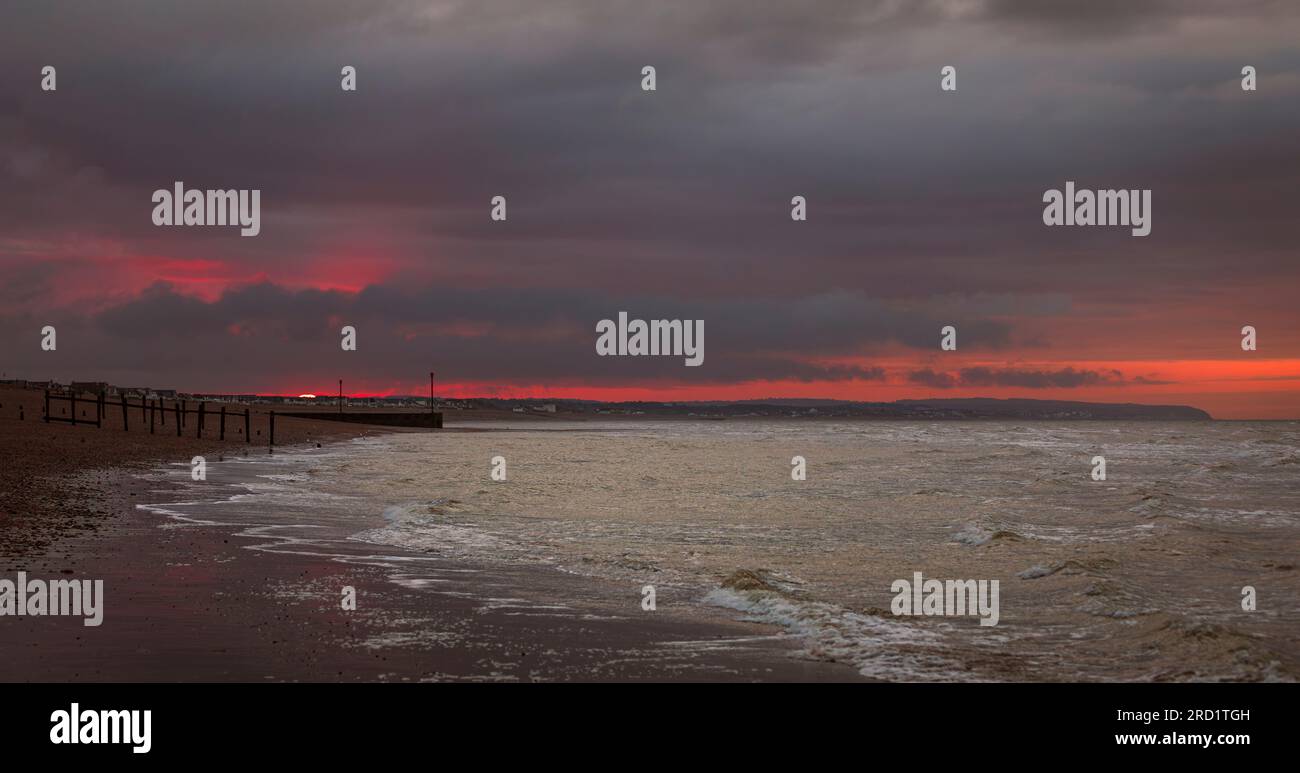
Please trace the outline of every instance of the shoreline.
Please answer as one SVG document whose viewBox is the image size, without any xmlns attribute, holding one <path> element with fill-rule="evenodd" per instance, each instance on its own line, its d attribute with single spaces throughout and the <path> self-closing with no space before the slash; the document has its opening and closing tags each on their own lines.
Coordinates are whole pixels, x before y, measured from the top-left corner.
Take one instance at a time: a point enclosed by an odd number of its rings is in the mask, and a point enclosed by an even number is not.
<svg viewBox="0 0 1300 773">
<path fill-rule="evenodd" d="M 362 425 L 285 421 L 298 442 L 267 455 L 258 447 L 33 423 L 17 435 L 7 421 L 0 453 L 23 462 L 19 472 L 56 471 L 0 490 L 5 519 L 0 576 L 107 580 L 110 635 L 72 621 L 0 619 L 17 646 L 0 679 L 127 681 L 550 680 L 904 680 L 1294 680 L 1293 628 L 1278 603 L 1295 584 L 1294 564 L 1276 550 L 1287 534 L 1295 434 L 1259 428 L 1191 434 L 1175 426 L 1138 439 L 1118 425 L 982 428 L 974 421 L 950 429 L 928 422 L 905 431 L 838 427 L 828 434 L 787 434 L 761 421 L 657 431 L 618 421 L 585 439 L 564 439 L 583 425 L 451 428 L 440 438 Z M 919 561 L 932 576 L 1001 578 L 1009 605 L 994 636 L 929 618 L 900 620 L 888 615 L 890 579 L 909 576 Z M 1123 475 L 1100 487 L 1070 466 L 1124 430 Z M 1267 589 L 1269 606 L 1246 616 L 1226 592 L 1256 582 Z M 817 460 L 810 485 L 785 483 L 788 447 Z M 485 485 L 487 459 L 508 455 L 516 487 Z M 189 454 L 214 448 L 205 484 L 188 481 Z M 660 593 L 657 613 L 641 612 L 637 592 L 648 581 Z M 361 595 L 356 613 L 340 612 L 338 593 L 347 584 Z M 1142 647 L 1142 659 L 1115 658 L 1124 641 Z M 1262 503 L 1252 491 L 1260 486 L 1277 493 Z M 972 472 L 955 486 L 948 470 Z M 1008 484 L 1027 488 L 1008 500 Z"/>
<path fill-rule="evenodd" d="M 596 607 L 575 618 L 558 619 L 544 611 L 486 605 L 473 596 L 485 586 L 504 598 L 564 596 L 564 584 L 593 582 L 541 567 L 491 568 L 460 564 L 442 569 L 465 573 L 464 587 L 443 593 L 395 582 L 391 567 L 303 554 L 249 550 L 250 538 L 239 527 L 174 525 L 137 505 L 163 503 L 184 487 L 150 479 L 149 474 L 205 451 L 221 458 L 238 450 L 194 438 L 162 444 L 133 443 L 120 431 L 40 425 L 54 432 L 38 445 L 71 447 L 74 453 L 54 476 L 33 475 L 30 467 L 7 469 L 5 477 L 24 479 L 4 497 L 6 544 L 0 555 L 0 576 L 11 578 L 18 570 L 42 579 L 104 579 L 104 623 L 86 628 L 78 617 L 2 617 L 7 649 L 0 680 L 49 682 L 332 681 L 862 681 L 849 666 L 792 656 L 799 644 L 770 626 L 718 617 L 716 622 L 681 619 L 666 611 L 615 617 Z M 318 427 L 296 427 L 295 443 L 278 447 L 288 454 L 391 431 L 360 425 L 335 425 L 350 431 L 329 433 Z M 22 453 L 31 446 L 6 427 L 0 453 Z M 357 589 L 357 611 L 342 611 L 337 594 L 345 584 Z M 108 447 L 117 454 L 115 463 L 75 470 Z"/>
<path fill-rule="evenodd" d="M 224 441 L 211 437 L 197 438 L 192 423 L 180 437 L 171 423 L 151 434 L 143 428 L 123 431 L 111 406 L 103 428 L 43 422 L 40 417 L 43 393 L 35 390 L 0 389 L 0 527 L 6 538 L 0 542 L 0 560 L 12 560 L 43 550 L 52 540 L 64 535 L 93 529 L 110 514 L 93 498 L 81 497 L 96 478 L 110 478 L 115 470 L 139 471 L 161 465 L 190 461 L 195 454 L 221 459 L 227 456 L 271 455 L 265 439 L 268 423 L 266 414 L 254 414 L 251 425 L 254 443 L 232 436 Z M 277 423 L 278 450 L 282 452 L 337 440 L 400 431 L 394 428 L 357 426 L 290 418 Z M 26 418 L 18 420 L 17 407 L 21 406 Z"/>
</svg>

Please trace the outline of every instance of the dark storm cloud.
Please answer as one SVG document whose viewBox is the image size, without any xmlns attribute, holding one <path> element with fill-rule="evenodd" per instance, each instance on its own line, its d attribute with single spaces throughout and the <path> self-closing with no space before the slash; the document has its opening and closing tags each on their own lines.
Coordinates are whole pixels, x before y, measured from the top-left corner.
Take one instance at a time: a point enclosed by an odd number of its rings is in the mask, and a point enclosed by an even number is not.
<svg viewBox="0 0 1300 773">
<path fill-rule="evenodd" d="M 30 305 L 34 301 L 47 297 L 57 278 L 57 270 L 55 266 L 42 263 L 20 263 L 15 261 L 13 266 L 6 268 L 4 275 L 4 282 L 0 283 L 0 308 L 10 308 Z"/>
<path fill-rule="evenodd" d="M 1143 0 L 1139 2 L 1124 0 L 1089 0 L 1085 2 L 1070 0 L 985 0 L 979 7 L 979 17 L 993 23 L 1024 23 L 1065 35 L 1078 36 L 1164 29 L 1190 20 L 1240 17 L 1294 19 L 1297 12 L 1295 4 L 1286 0 L 1238 0 L 1231 2 L 1216 0 Z"/>
<path fill-rule="evenodd" d="M 234 289 L 211 304 L 179 294 L 163 284 L 148 289 L 137 299 L 97 314 L 95 322 L 104 332 L 124 338 L 223 334 L 235 325 L 276 331 L 296 340 L 317 337 L 321 328 L 342 317 L 357 323 L 373 323 L 385 330 L 428 324 L 471 325 L 505 335 L 526 335 L 552 324 L 583 330 L 584 347 L 598 320 L 615 318 L 620 310 L 642 319 L 705 319 L 711 344 L 741 356 L 780 350 L 803 357 L 853 354 L 866 344 L 897 342 L 916 348 L 934 348 L 943 325 L 955 321 L 950 310 L 889 307 L 857 293 L 839 292 L 794 299 L 758 298 L 702 302 L 624 294 L 615 296 L 576 290 L 427 288 L 419 290 L 382 285 L 371 286 L 356 294 L 313 290 L 293 291 L 266 283 Z M 973 347 L 996 348 L 1008 343 L 1007 325 L 974 317 L 962 323 L 963 343 Z"/>
<path fill-rule="evenodd" d="M 267 384 L 268 374 L 277 371 L 316 376 L 342 368 L 380 382 L 410 379 L 430 362 L 456 380 L 605 384 L 670 382 L 727 383 L 754 380 L 885 380 L 885 370 L 871 365 L 819 364 L 819 358 L 856 356 L 872 345 L 897 344 L 933 348 L 947 315 L 919 309 L 895 309 L 844 292 L 787 303 L 778 299 L 733 300 L 711 304 L 642 296 L 616 297 L 575 290 L 450 290 L 372 286 L 357 294 L 311 290 L 293 291 L 267 283 L 234 289 L 211 303 L 178 294 L 165 285 L 154 285 L 135 299 L 92 315 L 5 321 L 5 329 L 22 331 L 5 342 L 19 368 L 49 366 L 54 360 L 32 344 L 35 329 L 48 322 L 60 326 L 60 356 L 92 360 L 99 369 L 150 361 L 149 352 L 188 352 L 190 356 L 153 359 L 150 371 L 174 384 Z M 603 358 L 595 355 L 596 322 L 617 318 L 619 310 L 641 319 L 704 319 L 705 365 L 685 368 L 680 357 Z M 963 324 L 963 346 L 996 348 L 1006 343 L 1007 329 L 1000 323 L 973 318 Z M 340 357 L 340 328 L 345 324 L 357 328 L 358 350 Z"/>
<path fill-rule="evenodd" d="M 932 369 L 927 368 L 914 371 L 908 374 L 908 380 L 913 383 L 936 388 L 951 388 L 958 385 L 957 377 L 945 372 L 937 372 Z"/>
<path fill-rule="evenodd" d="M 1061 313 L 1081 300 L 1144 305 L 1163 292 L 1187 299 L 1231 281 L 1294 282 L 1294 191 L 1300 188 L 1300 66 L 1295 3 L 1120 2 L 629 2 L 235 2 L 30 3 L 7 10 L 0 48 L 0 262 L 9 305 L 84 325 L 104 356 L 138 357 L 125 343 L 193 336 L 256 350 L 269 340 L 296 341 L 316 357 L 337 346 L 323 321 L 342 313 L 382 330 L 368 334 L 378 373 L 404 372 L 402 339 L 439 347 L 484 379 L 654 373 L 659 364 L 589 361 L 591 324 L 622 309 L 649 317 L 705 318 L 712 375 L 837 378 L 808 359 L 857 354 L 885 341 L 931 349 L 943 324 L 960 323 L 964 344 L 1003 349 L 1044 297 Z M 52 278 L 38 266 L 56 254 L 65 277 L 147 256 L 219 262 L 243 282 L 268 274 L 280 281 L 236 288 L 210 304 L 143 282 L 92 303 L 99 316 L 58 304 Z M 1097 187 L 1152 187 L 1155 195 L 1154 233 L 1136 240 L 1114 231 L 1041 228 L 1041 192 L 1070 178 Z M 198 187 L 262 188 L 264 225 L 259 237 L 151 226 L 149 194 L 179 179 Z M 476 338 L 399 330 L 468 321 L 485 327 Z M 1260 66 L 1262 90 L 1249 96 L 1234 88 L 1240 64 Z M 960 91 L 938 92 L 938 67 L 959 65 Z M 490 222 L 487 201 L 499 193 L 509 197 L 509 222 Z M 39 68 L 59 66 L 58 93 L 38 90 Z M 339 91 L 339 67 L 358 66 L 359 92 Z M 809 197 L 809 222 L 789 220 L 790 197 Z M 372 284 L 369 258 L 390 260 L 393 278 Z M 658 66 L 659 91 L 640 92 L 640 67 Z M 288 285 L 367 287 L 359 294 L 289 289 Z M 321 257 L 340 253 L 343 267 L 321 277 Z M 545 324 L 582 332 L 539 337 Z M 277 367 L 270 345 L 254 364 Z M 1003 308 L 965 308 L 994 296 Z"/>
<path fill-rule="evenodd" d="M 1042 370 L 1007 368 L 998 369 L 980 366 L 961 369 L 957 374 L 925 368 L 908 373 L 908 380 L 913 383 L 941 389 L 960 387 L 1014 387 L 1034 389 L 1057 388 L 1072 388 L 1092 386 L 1121 386 L 1135 384 L 1154 384 L 1167 383 L 1143 377 L 1126 378 L 1121 371 L 1112 369 L 1104 371 L 1069 368 L 1057 370 Z"/>
<path fill-rule="evenodd" d="M 1070 368 L 1052 371 L 1005 369 L 993 369 L 985 367 L 963 368 L 960 375 L 960 384 L 972 386 L 1011 386 L 1033 388 L 1064 387 L 1066 388 L 1123 383 L 1123 374 L 1117 370 L 1103 372 Z"/>
<path fill-rule="evenodd" d="M 517 197 L 514 237 L 641 240 L 765 251 L 795 188 L 813 197 L 820 252 L 838 253 L 872 248 L 913 253 L 941 245 L 922 225 L 944 217 L 949 230 L 979 229 L 982 218 L 1033 215 L 1043 183 L 1036 170 L 1028 191 L 1023 212 L 983 212 L 949 220 L 934 202 L 941 185 L 966 210 L 963 189 L 974 184 L 987 196 L 985 169 L 1002 169 L 998 187 L 1025 175 L 989 143 L 1015 148 L 1033 164 L 1045 136 L 1022 137 L 1021 116 L 1002 117 L 960 94 L 948 96 L 967 131 L 951 135 L 933 113 L 932 95 L 911 73 L 875 52 L 906 48 L 904 40 L 954 16 L 943 3 L 677 3 L 650 9 L 639 3 L 464 3 L 436 4 L 312 4 L 310 12 L 287 5 L 170 3 L 149 7 L 149 23 L 136 29 L 84 9 L 44 28 L 52 38 L 23 38 L 5 55 L 4 87 L 18 102 L 26 134 L 55 164 L 102 169 L 107 181 L 143 196 L 174 179 L 265 189 L 270 220 L 306 207 L 325 229 L 336 212 L 358 206 L 415 209 L 426 221 L 429 236 L 488 239 L 492 226 L 482 214 L 491 195 L 505 192 Z M 1074 126 L 1061 126 L 1052 150 L 1069 147 L 1076 167 L 1098 170 L 1107 157 L 1149 152 L 1163 126 L 1156 124 L 1128 142 L 1092 148 L 1094 132 L 1130 131 L 1101 94 L 1083 96 L 1098 108 Z M 1063 79 L 1078 62 L 1087 62 L 1087 78 L 1142 80 L 1148 70 L 1065 50 L 1057 53 Z M 1170 118 L 1193 136 L 1236 131 L 1241 125 L 1185 106 Z M 58 101 L 31 89 L 33 69 L 59 53 L 66 57 Z M 980 89 L 1021 93 L 1045 71 L 1011 68 Z M 658 62 L 663 86 L 652 96 L 636 90 L 641 64 Z M 362 90 L 343 96 L 336 84 L 340 63 L 358 64 Z M 993 6 L 989 15 L 1028 16 L 1028 9 Z M 937 59 L 926 64 L 926 85 L 933 87 Z M 754 238 L 728 242 L 739 229 Z M 1212 82 L 1231 80 L 1234 68 Z"/>
</svg>

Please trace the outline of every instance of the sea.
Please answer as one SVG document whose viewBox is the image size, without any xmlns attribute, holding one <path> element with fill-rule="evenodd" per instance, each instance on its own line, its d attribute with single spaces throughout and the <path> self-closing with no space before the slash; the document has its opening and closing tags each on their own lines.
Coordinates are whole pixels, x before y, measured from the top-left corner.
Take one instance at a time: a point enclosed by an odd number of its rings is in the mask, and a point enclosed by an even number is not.
<svg viewBox="0 0 1300 773">
<path fill-rule="evenodd" d="M 310 449 L 209 460 L 206 480 L 194 481 L 188 464 L 149 473 L 174 486 L 169 501 L 140 506 L 157 517 L 159 528 L 235 525 L 250 551 L 303 553 L 388 567 L 390 581 L 426 594 L 432 606 L 448 593 L 489 607 L 560 616 L 656 614 L 695 620 L 753 620 L 793 657 L 845 663 L 867 678 L 906 681 L 1296 681 L 1300 665 L 1300 422 L 935 421 L 733 420 L 562 421 L 483 425 L 481 431 L 385 434 Z M 927 579 L 999 582 L 997 625 L 984 625 L 972 614 L 899 615 L 897 582 Z M 511 588 L 476 577 L 519 577 Z"/>
</svg>

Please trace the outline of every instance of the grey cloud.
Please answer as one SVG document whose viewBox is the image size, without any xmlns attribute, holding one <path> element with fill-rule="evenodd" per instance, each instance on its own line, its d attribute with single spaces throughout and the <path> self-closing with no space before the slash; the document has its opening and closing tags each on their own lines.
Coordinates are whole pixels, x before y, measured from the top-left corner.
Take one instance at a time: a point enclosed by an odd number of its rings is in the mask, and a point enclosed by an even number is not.
<svg viewBox="0 0 1300 773">
<path fill-rule="evenodd" d="M 1136 246 L 1108 232 L 1055 233 L 1037 227 L 1042 189 L 1085 174 L 1101 185 L 1156 180 L 1158 231 L 1144 249 L 1177 250 L 1184 265 L 1214 277 L 1224 244 L 1271 243 L 1295 233 L 1287 202 L 1268 195 L 1248 201 L 1198 186 L 1213 169 L 1230 169 L 1237 183 L 1295 184 L 1300 164 L 1288 150 L 1300 124 L 1293 102 L 1260 91 L 1246 119 L 1170 97 L 1180 84 L 1231 78 L 1221 61 L 1199 62 L 1167 41 L 1166 60 L 1101 58 L 1086 43 L 1022 60 L 1005 56 L 1001 19 L 1178 15 L 1172 5 L 990 4 L 967 16 L 945 3 L 680 3 L 649 9 L 642 3 L 328 3 L 312 4 L 146 4 L 57 15 L 58 6 L 26 6 L 9 30 L 28 30 L 0 50 L 2 145 L 22 160 L 0 188 L 0 223 L 9 233 L 62 234 L 70 224 L 154 251 L 222 258 L 249 267 L 290 262 L 346 236 L 390 232 L 403 263 L 490 261 L 504 272 L 540 265 L 588 287 L 603 277 L 590 266 L 617 253 L 621 273 L 641 285 L 706 262 L 717 273 L 741 272 L 762 291 L 795 284 L 810 293 L 847 283 L 886 297 L 954 291 L 1053 292 L 1072 271 L 1063 245 L 1088 253 L 1091 263 L 1155 274 L 1117 249 Z M 178 178 L 200 186 L 255 187 L 264 190 L 264 234 L 256 240 L 218 242 L 193 232 L 160 232 L 148 223 L 148 194 Z M 965 52 L 970 88 L 934 102 L 935 58 L 918 65 L 876 59 L 882 47 L 939 46 L 927 36 L 951 28 L 982 44 Z M 35 69 L 52 56 L 62 67 L 58 97 L 33 89 Z M 511 198 L 511 222 L 503 227 L 486 219 L 487 200 L 500 192 Z M 786 216 L 793 192 L 809 196 L 812 221 L 794 229 Z M 659 63 L 662 89 L 648 96 L 636 89 L 641 64 Z M 337 67 L 344 61 L 360 66 L 361 91 L 339 93 Z M 1233 270 L 1278 271 L 1278 257 L 1259 251 Z M 1294 52 L 1266 52 L 1272 71 L 1300 67 Z M 146 23 L 114 24 L 98 15 L 130 12 Z M 1123 101 L 1132 88 L 1149 100 L 1139 112 Z M 1232 228 L 1205 228 L 1205 208 Z M 1275 3 L 1226 17 L 1279 12 Z M 1035 84 L 1061 84 L 1049 98 Z M 812 270 L 788 271 L 793 260 Z"/>
<path fill-rule="evenodd" d="M 374 285 L 357 294 L 285 288 L 266 283 L 231 290 L 212 303 L 179 294 L 165 284 L 155 285 L 134 299 L 86 317 L 60 317 L 60 354 L 90 369 L 113 371 L 144 360 L 153 371 L 175 382 L 224 384 L 233 391 L 268 387 L 271 372 L 320 377 L 339 369 L 380 384 L 408 378 L 434 363 L 454 379 L 510 383 L 728 383 L 763 379 L 883 381 L 887 374 L 879 366 L 817 363 L 827 357 L 870 357 L 871 348 L 899 343 L 928 348 L 936 347 L 940 320 L 923 311 L 892 309 L 848 293 L 817 297 L 699 302 L 643 296 L 614 298 L 579 290 L 462 290 Z M 619 310 L 641 319 L 703 319 L 705 324 L 705 365 L 690 369 L 675 357 L 597 357 L 594 346 L 597 321 L 617 318 Z M 38 376 L 62 360 L 43 358 L 31 338 L 36 319 L 6 319 L 12 365 Z M 988 346 L 1000 346 L 1008 333 L 1002 324 L 973 318 L 964 324 L 964 346 L 978 347 L 981 330 Z M 340 355 L 340 326 L 353 324 L 358 330 L 358 351 Z"/>
<path fill-rule="evenodd" d="M 374 284 L 355 294 L 314 290 L 293 291 L 267 282 L 233 289 L 212 304 L 178 294 L 166 285 L 156 285 L 134 300 L 98 314 L 97 321 L 106 332 L 127 338 L 163 335 L 221 335 L 234 324 L 300 339 L 318 334 L 328 321 L 340 317 L 383 326 L 468 323 L 489 326 L 497 335 L 513 335 L 558 325 L 587 337 L 597 322 L 625 310 L 632 319 L 705 319 L 710 344 L 738 355 L 777 351 L 799 356 L 853 354 L 865 345 L 898 342 L 917 348 L 934 348 L 943 325 L 960 322 L 964 346 L 996 348 L 1006 344 L 1010 333 L 1007 324 L 975 317 L 962 322 L 934 309 L 890 307 L 860 293 L 844 291 L 792 298 L 700 299 L 601 294 L 583 290 L 498 288 L 468 290 L 436 287 L 416 289 Z"/>
<path fill-rule="evenodd" d="M 331 354 L 333 313 L 375 324 L 373 372 L 399 373 L 415 351 L 456 358 L 481 377 L 605 377 L 608 367 L 653 377 L 660 363 L 589 367 L 587 326 L 621 308 L 649 316 L 704 318 L 719 355 L 699 374 L 825 376 L 807 360 L 869 353 L 883 341 L 932 350 L 940 325 L 958 324 L 963 344 L 997 351 L 1023 341 L 1032 322 L 1106 302 L 1120 314 L 1170 297 L 1186 304 L 1231 282 L 1283 287 L 1295 282 L 1293 192 L 1300 187 L 1300 102 L 1275 84 L 1300 71 L 1296 3 L 1119 2 L 632 2 L 235 2 L 27 3 L 8 12 L 0 40 L 0 269 L 7 308 L 75 319 L 80 308 L 56 308 L 48 258 L 73 275 L 143 255 L 221 261 L 240 282 L 262 273 L 315 285 L 323 257 L 355 261 L 362 286 L 369 257 L 393 262 L 395 276 L 356 295 L 268 286 L 241 287 L 209 305 L 155 287 L 87 322 L 112 365 L 140 356 L 122 342 L 202 339 L 252 378 L 278 366 L 271 340 L 320 358 Z M 178 179 L 197 186 L 263 189 L 263 233 L 253 240 L 204 229 L 158 229 L 149 224 L 149 193 Z M 1088 185 L 1154 188 L 1156 230 L 1145 240 L 1107 229 L 1042 228 L 1041 192 L 1069 179 Z M 1261 69 L 1261 91 L 1232 102 L 1211 96 L 1248 55 Z M 405 348 L 394 330 L 459 321 L 487 325 L 484 339 L 417 334 Z M 40 93 L 36 73 L 47 62 L 60 66 L 58 94 Z M 937 92 L 938 65 L 960 65 L 960 91 Z M 510 200 L 509 223 L 490 222 L 486 202 L 500 192 Z M 337 70 L 345 63 L 359 66 L 359 92 L 340 93 Z M 637 86 L 642 64 L 659 66 L 660 91 L 644 95 Z M 795 193 L 809 197 L 810 221 L 792 223 L 788 201 Z M 1186 20 L 1212 20 L 1215 47 L 1205 45 Z M 1141 47 L 1127 47 L 1120 33 L 1141 33 Z M 308 371 L 313 363 L 288 357 L 284 366 Z"/>
<path fill-rule="evenodd" d="M 1091 0 L 1084 2 L 1069 0 L 984 0 L 978 17 L 990 23 L 1017 22 L 1071 36 L 1088 36 L 1123 32 L 1163 30 L 1187 21 L 1210 18 L 1261 18 L 1294 19 L 1298 13 L 1295 4 L 1284 0 L 1238 0 L 1226 3 L 1215 0 L 1144 0 L 1140 3 L 1123 0 Z"/>
<path fill-rule="evenodd" d="M 907 376 L 910 382 L 941 389 L 960 387 L 1014 387 L 1034 389 L 1053 388 L 1074 388 L 1088 386 L 1122 386 L 1135 383 L 1148 384 L 1168 383 L 1143 377 L 1127 378 L 1118 370 L 1099 371 L 1069 367 L 1057 370 L 1043 370 L 1008 368 L 998 369 L 980 366 L 961 369 L 958 373 L 938 372 L 928 368 L 913 371 Z"/>
<path fill-rule="evenodd" d="M 933 371 L 935 370 L 927 368 L 910 372 L 907 379 L 911 382 L 937 388 L 951 388 L 958 385 L 958 379 L 949 373 Z"/>
</svg>

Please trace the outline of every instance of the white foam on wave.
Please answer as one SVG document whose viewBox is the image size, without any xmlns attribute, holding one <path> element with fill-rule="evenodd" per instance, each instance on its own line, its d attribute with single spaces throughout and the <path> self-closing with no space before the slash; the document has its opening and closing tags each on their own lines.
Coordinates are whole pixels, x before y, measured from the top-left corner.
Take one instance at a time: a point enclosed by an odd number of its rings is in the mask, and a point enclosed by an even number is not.
<svg viewBox="0 0 1300 773">
<path fill-rule="evenodd" d="M 738 592 L 724 587 L 707 593 L 704 603 L 741 612 L 750 620 L 778 626 L 800 638 L 805 644 L 804 654 L 815 659 L 851 663 L 862 676 L 886 680 L 969 681 L 972 675 L 962 664 L 940 653 L 943 637 L 938 631 L 925 629 L 916 624 L 889 620 L 873 615 L 857 613 L 828 603 L 796 600 L 769 592 Z M 930 625 L 945 625 L 930 619 Z"/>
<path fill-rule="evenodd" d="M 442 516 L 441 508 L 446 507 L 450 500 L 437 499 L 430 501 L 412 501 L 408 503 L 388 505 L 383 510 L 385 525 L 351 535 L 350 539 L 371 544 L 384 544 L 409 550 L 483 559 L 487 557 L 518 557 L 523 550 L 516 543 L 478 527 L 437 520 Z"/>
<path fill-rule="evenodd" d="M 968 523 L 961 530 L 952 536 L 952 540 L 959 543 L 974 546 L 979 546 L 987 543 L 993 538 L 993 532 L 978 525 L 973 523 Z"/>
</svg>

